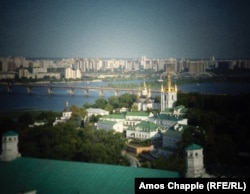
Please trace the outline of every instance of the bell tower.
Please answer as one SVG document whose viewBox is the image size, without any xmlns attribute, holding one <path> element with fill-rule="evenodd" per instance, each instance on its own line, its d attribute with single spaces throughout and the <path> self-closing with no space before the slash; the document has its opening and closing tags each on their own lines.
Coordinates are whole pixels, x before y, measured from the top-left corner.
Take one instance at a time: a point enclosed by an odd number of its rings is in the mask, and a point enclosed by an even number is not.
<svg viewBox="0 0 250 194">
<path fill-rule="evenodd" d="M 162 84 L 161 89 L 161 111 L 165 111 L 165 109 L 172 108 L 174 107 L 174 104 L 177 100 L 177 86 L 173 87 L 171 85 L 171 79 L 170 74 L 171 73 L 167 72 L 166 86 L 164 87 Z"/>
<path fill-rule="evenodd" d="M 203 148 L 199 145 L 195 144 L 191 144 L 186 148 L 187 158 L 187 165 L 186 178 L 191 178 L 202 177 L 206 174 L 203 161 Z"/>
<path fill-rule="evenodd" d="M 0 157 L 1 161 L 11 161 L 17 159 L 15 158 L 21 157 L 21 155 L 18 151 L 18 133 L 17 133 L 13 131 L 6 131 L 2 136 L 2 153 Z"/>
</svg>

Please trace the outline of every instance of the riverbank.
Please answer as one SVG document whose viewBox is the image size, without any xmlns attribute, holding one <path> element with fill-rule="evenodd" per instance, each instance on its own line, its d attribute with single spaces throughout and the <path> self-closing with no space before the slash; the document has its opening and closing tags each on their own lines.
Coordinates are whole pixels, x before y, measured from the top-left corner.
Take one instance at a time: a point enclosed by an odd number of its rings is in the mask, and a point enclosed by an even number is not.
<svg viewBox="0 0 250 194">
<path fill-rule="evenodd" d="M 58 113 L 58 111 L 48 110 L 39 109 L 33 108 L 16 108 L 18 109 L 14 109 L 6 111 L 0 111 L 0 119 L 7 118 L 13 118 L 14 120 L 17 119 L 17 118 L 25 113 L 31 114 L 35 117 L 42 113 L 43 112 L 51 112 Z"/>
</svg>

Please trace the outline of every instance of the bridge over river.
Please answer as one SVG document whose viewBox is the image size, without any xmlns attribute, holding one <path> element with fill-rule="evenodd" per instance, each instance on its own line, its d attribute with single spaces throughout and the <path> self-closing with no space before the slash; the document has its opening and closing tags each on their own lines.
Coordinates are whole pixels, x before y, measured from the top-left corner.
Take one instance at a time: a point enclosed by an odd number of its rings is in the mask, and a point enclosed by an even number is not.
<svg viewBox="0 0 250 194">
<path fill-rule="evenodd" d="M 64 84 L 58 84 L 38 83 L 0 83 L 0 86 L 6 88 L 8 93 L 10 93 L 14 92 L 14 87 L 22 87 L 26 88 L 27 93 L 31 94 L 32 92 L 32 88 L 39 87 L 47 88 L 48 94 L 52 94 L 54 88 L 63 88 L 67 90 L 70 95 L 72 95 L 74 94 L 74 90 L 83 90 L 83 94 L 87 96 L 88 96 L 90 90 L 99 92 L 99 96 L 103 96 L 103 92 L 106 91 L 114 91 L 114 95 L 116 96 L 120 93 L 118 92 L 125 92 L 137 94 L 139 88 L 121 88 L 102 86 L 79 86 Z M 161 91 L 159 90 L 151 90 L 151 93 L 158 93 Z"/>
</svg>

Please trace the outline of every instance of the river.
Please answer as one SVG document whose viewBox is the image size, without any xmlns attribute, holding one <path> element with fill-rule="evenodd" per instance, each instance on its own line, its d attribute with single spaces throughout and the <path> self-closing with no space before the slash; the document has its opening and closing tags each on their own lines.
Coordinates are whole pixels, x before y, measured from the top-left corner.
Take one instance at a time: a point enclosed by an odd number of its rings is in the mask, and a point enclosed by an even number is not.
<svg viewBox="0 0 250 194">
<path fill-rule="evenodd" d="M 100 98 L 98 91 L 89 91 L 89 95 L 85 96 L 83 91 L 78 89 L 74 90 L 74 95 L 70 95 L 66 89 L 60 88 L 53 88 L 53 95 L 48 95 L 47 88 L 42 88 L 36 87 L 32 88 L 32 94 L 27 94 L 26 88 L 22 87 L 13 87 L 13 93 L 7 93 L 6 88 L 2 87 L 0 89 L 0 111 L 2 112 L 16 110 L 30 109 L 41 110 L 45 110 L 62 111 L 65 106 L 65 102 L 68 101 L 70 106 L 74 104 L 80 107 L 86 103 L 94 103 L 96 99 Z M 185 92 L 193 92 L 219 94 L 231 94 L 250 93 L 250 83 L 245 83 L 219 82 L 217 83 L 191 83 L 183 84 L 178 86 L 178 90 Z M 87 85 L 92 86 L 103 86 L 107 85 L 113 82 L 107 81 L 102 82 L 81 82 L 67 83 L 72 85 L 85 86 Z M 116 81 L 117 84 L 122 83 L 142 83 L 144 80 L 129 80 L 125 81 Z M 104 99 L 114 95 L 114 91 L 104 91 Z M 122 94 L 121 92 L 118 94 Z"/>
</svg>

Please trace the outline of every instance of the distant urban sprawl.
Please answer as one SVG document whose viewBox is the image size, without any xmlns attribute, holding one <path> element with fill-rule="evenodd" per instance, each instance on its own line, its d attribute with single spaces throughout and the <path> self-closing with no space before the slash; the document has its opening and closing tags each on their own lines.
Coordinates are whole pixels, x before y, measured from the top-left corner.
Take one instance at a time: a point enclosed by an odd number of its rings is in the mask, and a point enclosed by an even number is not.
<svg viewBox="0 0 250 194">
<path fill-rule="evenodd" d="M 141 58 L 133 59 L 101 59 L 97 58 L 93 59 L 87 58 L 73 58 L 51 59 L 27 59 L 23 57 L 4 57 L 0 58 L 0 80 L 13 79 L 21 79 L 25 78 L 30 79 L 30 78 L 35 79 L 52 78 L 57 80 L 64 79 L 80 79 L 87 73 L 97 72 L 108 73 L 125 72 L 151 70 L 156 72 L 165 71 L 186 72 L 199 74 L 207 71 L 216 69 L 223 70 L 246 69 L 250 69 L 250 60 L 241 59 L 233 60 L 216 60 L 213 56 L 209 59 L 198 59 L 194 60 L 190 59 L 180 59 L 172 58 L 160 59 L 146 58 L 146 56 L 142 56 Z"/>
</svg>

